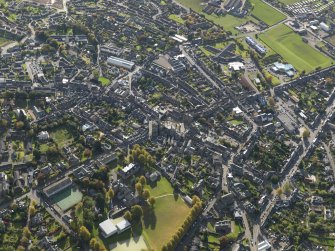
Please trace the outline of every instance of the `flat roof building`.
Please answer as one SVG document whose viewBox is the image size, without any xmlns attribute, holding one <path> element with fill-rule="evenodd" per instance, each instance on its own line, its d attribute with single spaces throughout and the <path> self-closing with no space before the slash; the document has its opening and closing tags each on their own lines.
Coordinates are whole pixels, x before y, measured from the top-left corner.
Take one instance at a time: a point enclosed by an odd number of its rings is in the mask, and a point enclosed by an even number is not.
<svg viewBox="0 0 335 251">
<path fill-rule="evenodd" d="M 131 226 L 130 222 L 125 219 L 121 218 L 117 218 L 122 220 L 117 223 L 114 221 L 116 220 L 108 219 L 104 221 L 99 224 L 99 227 L 104 238 L 108 238 L 113 235 L 115 234 L 119 234 L 131 228 Z"/>
<path fill-rule="evenodd" d="M 107 58 L 107 63 L 115 66 L 121 67 L 126 69 L 131 70 L 134 68 L 135 64 L 134 62 L 128 61 L 121 58 L 116 57 L 112 56 L 111 56 Z"/>
<path fill-rule="evenodd" d="M 107 219 L 99 224 L 99 227 L 101 231 L 104 238 L 107 238 L 117 233 L 118 231 L 117 227 L 116 227 L 110 219 Z"/>
<path fill-rule="evenodd" d="M 54 195 L 61 191 L 62 191 L 67 188 L 71 186 L 72 184 L 72 180 L 69 178 L 65 178 L 65 179 L 55 183 L 49 187 L 43 189 L 44 194 L 49 198 Z"/>
</svg>

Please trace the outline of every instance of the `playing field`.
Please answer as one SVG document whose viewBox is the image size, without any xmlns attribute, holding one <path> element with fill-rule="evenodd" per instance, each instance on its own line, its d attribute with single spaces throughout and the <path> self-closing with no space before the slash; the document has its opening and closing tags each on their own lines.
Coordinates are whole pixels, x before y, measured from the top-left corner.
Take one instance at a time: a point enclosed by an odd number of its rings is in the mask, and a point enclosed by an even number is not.
<svg viewBox="0 0 335 251">
<path fill-rule="evenodd" d="M 233 28 L 239 26 L 243 24 L 249 20 L 251 20 L 257 23 L 256 19 L 250 16 L 247 16 L 243 18 L 236 17 L 228 14 L 224 16 L 218 16 L 214 14 L 209 15 L 201 11 L 205 7 L 200 4 L 204 3 L 200 0 L 175 0 L 178 2 L 182 5 L 193 10 L 194 11 L 203 15 L 209 20 L 218 25 L 224 28 L 225 30 L 230 31 L 236 34 L 239 32 Z"/>
<path fill-rule="evenodd" d="M 253 9 L 251 13 L 257 18 L 261 20 L 268 25 L 271 26 L 285 19 L 286 17 L 285 15 L 273 8 L 269 5 L 265 3 L 261 0 L 251 0 L 251 4 L 253 5 Z"/>
<path fill-rule="evenodd" d="M 306 72 L 310 72 L 314 70 L 318 67 L 324 68 L 330 66 L 332 62 L 332 60 L 307 44 L 302 41 L 302 38 L 291 29 L 285 25 L 281 24 L 271 29 L 264 33 L 259 35 L 259 39 L 260 39 L 268 46 L 277 53 L 285 60 L 292 65 L 299 71 L 305 70 Z"/>
<path fill-rule="evenodd" d="M 70 187 L 58 193 L 51 197 L 52 202 L 56 204 L 64 211 L 65 211 L 72 207 L 78 203 L 82 200 L 83 195 L 79 190 L 77 187 L 73 186 Z"/>
<path fill-rule="evenodd" d="M 190 211 L 190 209 L 185 203 L 181 197 L 172 195 L 171 193 L 173 190 L 170 184 L 167 180 L 163 178 L 158 183 L 155 187 L 150 189 L 151 195 L 156 197 L 156 202 L 153 210 L 148 207 L 148 208 L 144 210 L 143 227 L 143 235 L 150 246 L 154 250 L 161 250 L 162 246 L 168 242 L 173 235 L 183 223 Z"/>
<path fill-rule="evenodd" d="M 110 250 L 121 251 L 130 251 L 147 250 L 148 248 L 144 240 L 143 236 L 138 236 L 140 237 L 133 237 L 129 239 L 125 240 L 123 240 L 110 244 L 109 247 Z"/>
<path fill-rule="evenodd" d="M 281 0 L 278 2 L 284 3 L 282 4 L 288 5 L 298 2 L 302 1 L 300 0 Z"/>
</svg>

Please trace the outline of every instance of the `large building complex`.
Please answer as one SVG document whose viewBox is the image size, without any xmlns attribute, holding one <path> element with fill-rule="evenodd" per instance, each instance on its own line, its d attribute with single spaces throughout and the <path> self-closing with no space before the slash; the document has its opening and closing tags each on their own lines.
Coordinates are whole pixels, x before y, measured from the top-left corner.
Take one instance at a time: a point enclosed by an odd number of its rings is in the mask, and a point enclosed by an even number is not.
<svg viewBox="0 0 335 251">
<path fill-rule="evenodd" d="M 111 56 L 109 58 L 108 56 L 107 63 L 109 64 L 120 67 L 124 68 L 128 70 L 132 70 L 134 68 L 135 64 L 134 62 L 128 61 L 117 57 Z"/>
</svg>

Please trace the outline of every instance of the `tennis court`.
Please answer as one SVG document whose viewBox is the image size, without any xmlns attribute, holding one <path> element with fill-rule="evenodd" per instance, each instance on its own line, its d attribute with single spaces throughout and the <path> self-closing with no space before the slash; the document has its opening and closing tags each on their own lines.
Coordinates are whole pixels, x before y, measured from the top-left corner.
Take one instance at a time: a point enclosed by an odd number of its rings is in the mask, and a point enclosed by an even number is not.
<svg viewBox="0 0 335 251">
<path fill-rule="evenodd" d="M 72 207 L 78 203 L 82 200 L 83 195 L 78 188 L 74 185 L 73 185 L 69 187 L 52 196 L 51 199 L 54 204 L 57 204 L 58 207 L 61 208 L 62 211 L 65 211 Z"/>
</svg>

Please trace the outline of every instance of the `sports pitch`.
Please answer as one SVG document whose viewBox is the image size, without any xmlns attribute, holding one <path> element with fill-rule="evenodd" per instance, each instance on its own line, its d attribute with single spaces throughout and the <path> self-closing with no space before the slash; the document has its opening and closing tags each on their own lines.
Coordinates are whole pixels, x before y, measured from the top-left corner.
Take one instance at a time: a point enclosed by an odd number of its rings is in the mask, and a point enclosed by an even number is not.
<svg viewBox="0 0 335 251">
<path fill-rule="evenodd" d="M 270 48 L 277 53 L 286 61 L 291 64 L 299 71 L 303 71 L 310 72 L 314 70 L 318 67 L 324 68 L 330 66 L 333 61 L 328 57 L 302 41 L 302 38 L 286 25 L 281 24 L 264 33 L 259 35 L 259 39 L 263 41 Z"/>
<path fill-rule="evenodd" d="M 287 17 L 286 16 L 269 5 L 265 3 L 261 0 L 251 0 L 251 4 L 253 5 L 252 14 L 253 15 L 268 25 L 271 26 L 285 19 Z"/>
<path fill-rule="evenodd" d="M 54 204 L 58 204 L 56 205 L 61 208 L 62 211 L 65 211 L 72 207 L 78 203 L 82 200 L 83 195 L 79 190 L 78 188 L 72 185 L 73 186 L 69 187 L 62 191 L 52 196 L 51 199 Z"/>
</svg>

